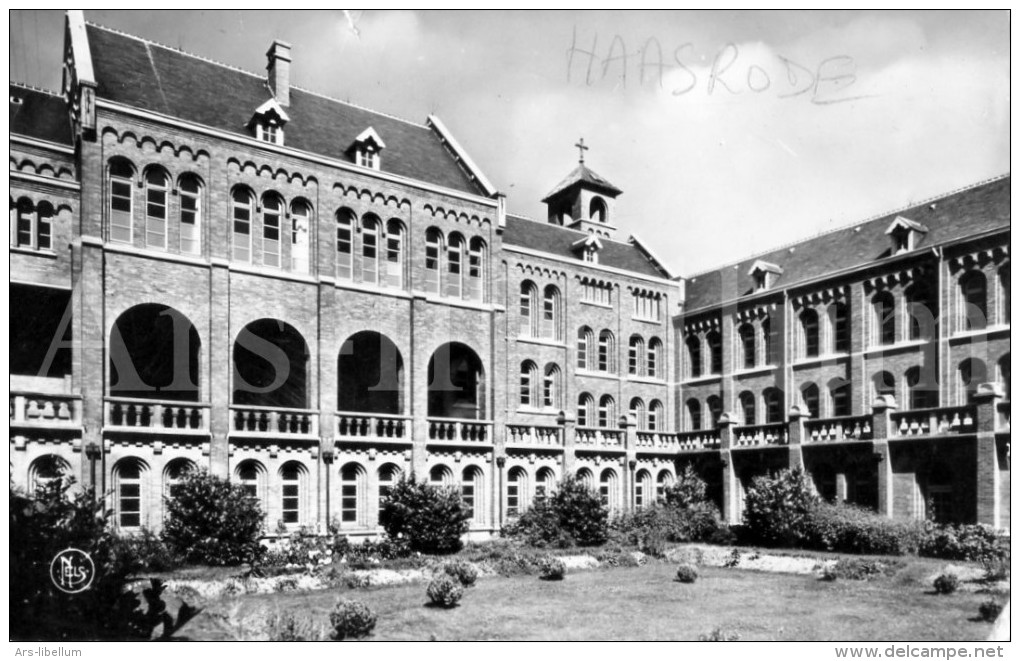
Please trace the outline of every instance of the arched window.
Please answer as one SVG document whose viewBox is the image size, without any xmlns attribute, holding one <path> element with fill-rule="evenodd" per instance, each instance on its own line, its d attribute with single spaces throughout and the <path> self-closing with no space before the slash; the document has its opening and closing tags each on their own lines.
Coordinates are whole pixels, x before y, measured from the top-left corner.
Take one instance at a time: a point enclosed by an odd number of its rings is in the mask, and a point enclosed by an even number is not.
<svg viewBox="0 0 1020 661">
<path fill-rule="evenodd" d="M 960 405 L 973 403 L 974 397 L 976 395 L 979 385 L 988 381 L 987 369 L 985 363 L 979 359 L 969 358 L 959 363 L 958 374 L 958 379 L 957 398 Z"/>
<path fill-rule="evenodd" d="M 712 374 L 722 374 L 722 347 L 721 336 L 718 331 L 713 330 L 707 334 L 706 339 L 709 351 L 709 372 Z"/>
<path fill-rule="evenodd" d="M 587 427 L 591 425 L 593 421 L 594 400 L 591 394 L 585 393 L 581 393 L 578 398 L 577 419 L 576 424 L 580 427 Z"/>
<path fill-rule="evenodd" d="M 354 228 L 356 217 L 353 211 L 343 207 L 336 214 L 336 249 L 337 255 L 336 270 L 338 279 L 349 280 L 353 278 L 353 262 Z"/>
<path fill-rule="evenodd" d="M 667 470 L 663 470 L 658 473 L 656 488 L 656 500 L 660 502 L 664 501 L 667 488 L 673 484 L 674 479 L 672 474 Z"/>
<path fill-rule="evenodd" d="M 743 418 L 743 425 L 752 425 L 756 424 L 755 395 L 749 391 L 742 391 L 738 397 Z"/>
<path fill-rule="evenodd" d="M 768 388 L 763 391 L 763 398 L 766 416 L 765 422 L 770 424 L 783 422 L 782 398 L 780 391 L 776 388 Z"/>
<path fill-rule="evenodd" d="M 905 374 L 905 379 L 908 391 L 908 405 L 911 410 L 933 408 L 938 407 L 938 392 L 936 384 L 931 383 L 932 379 L 918 365 L 908 369 Z"/>
<path fill-rule="evenodd" d="M 801 387 L 801 397 L 804 411 L 812 418 L 820 418 L 820 408 L 819 391 L 818 386 L 813 383 L 809 383 Z"/>
<path fill-rule="evenodd" d="M 851 415 L 851 401 L 852 385 L 850 381 L 843 378 L 836 377 L 828 382 L 828 389 L 832 416 L 837 417 L 842 417 Z"/>
<path fill-rule="evenodd" d="M 638 335 L 632 335 L 629 340 L 628 361 L 628 374 L 635 375 L 641 375 L 643 365 L 645 356 L 645 344 L 643 338 Z"/>
<path fill-rule="evenodd" d="M 615 373 L 616 369 L 615 360 L 615 339 L 611 331 L 604 329 L 599 333 L 598 358 L 598 371 L 603 372 Z"/>
<path fill-rule="evenodd" d="M 425 285 L 427 293 L 438 294 L 441 292 L 441 258 L 444 247 L 443 233 L 438 229 L 431 226 L 426 232 L 425 267 L 426 271 L 425 276 Z"/>
<path fill-rule="evenodd" d="M 998 317 L 996 321 L 997 325 L 1005 325 L 1010 323 L 1010 264 L 1007 263 L 1001 267 L 998 272 L 999 280 L 999 294 Z"/>
<path fill-rule="evenodd" d="M 873 328 L 873 344 L 888 345 L 896 343 L 896 325 L 895 302 L 892 292 L 884 291 L 875 295 L 872 300 Z"/>
<path fill-rule="evenodd" d="M 637 473 L 635 481 L 635 508 L 644 508 L 647 504 L 647 497 L 651 494 L 652 484 L 651 474 L 646 470 L 643 469 Z"/>
<path fill-rule="evenodd" d="M 483 500 L 485 491 L 484 486 L 483 473 L 481 469 L 475 466 L 469 466 L 462 472 L 461 491 L 462 501 L 467 508 L 471 522 L 476 525 L 483 524 L 485 519 L 484 514 L 484 504 Z"/>
<path fill-rule="evenodd" d="M 297 525 L 303 523 L 305 519 L 303 502 L 306 498 L 306 489 L 303 483 L 307 472 L 303 465 L 295 461 L 289 461 L 283 465 L 280 472 L 281 484 L 281 518 L 284 524 Z"/>
<path fill-rule="evenodd" d="M 595 485 L 594 476 L 589 468 L 582 468 L 577 470 L 575 475 L 578 481 L 588 490 L 594 490 Z"/>
<path fill-rule="evenodd" d="M 263 196 L 262 203 L 263 237 L 263 265 L 277 267 L 281 266 L 281 233 L 283 209 L 283 203 L 280 197 L 273 193 L 268 193 Z"/>
<path fill-rule="evenodd" d="M 553 492 L 555 485 L 555 474 L 551 468 L 543 467 L 538 470 L 536 478 L 536 486 L 535 491 L 536 501 L 547 497 Z"/>
<path fill-rule="evenodd" d="M 932 288 L 927 281 L 919 281 L 910 286 L 905 293 L 908 334 L 910 340 L 932 339 L 937 333 L 937 304 Z"/>
<path fill-rule="evenodd" d="M 561 372 L 559 368 L 555 363 L 546 364 L 542 386 L 542 407 L 549 408 L 559 409 L 561 405 L 560 402 L 560 394 L 561 388 L 560 384 Z"/>
<path fill-rule="evenodd" d="M 391 219 L 387 222 L 385 242 L 386 247 L 384 284 L 389 287 L 399 289 L 403 288 L 404 252 L 404 228 L 402 222 L 396 219 Z"/>
<path fill-rule="evenodd" d="M 987 283 L 984 274 L 979 271 L 973 271 L 960 278 L 961 307 L 960 326 L 961 330 L 981 330 L 987 327 L 988 319 L 987 292 Z"/>
<path fill-rule="evenodd" d="M 818 316 L 816 311 L 812 309 L 805 309 L 800 316 L 801 340 L 801 356 L 805 358 L 816 357 L 819 355 L 820 345 Z"/>
<path fill-rule="evenodd" d="M 603 395 L 600 399 L 599 403 L 598 420 L 598 426 L 602 428 L 611 428 L 616 417 L 615 401 L 611 395 Z"/>
<path fill-rule="evenodd" d="M 649 404 L 647 422 L 647 429 L 650 431 L 665 431 L 664 407 L 661 401 L 654 399 Z"/>
<path fill-rule="evenodd" d="M 483 301 L 485 297 L 486 244 L 480 237 L 473 237 L 469 244 L 467 278 L 467 299 L 474 301 Z"/>
<path fill-rule="evenodd" d="M 195 255 L 201 254 L 202 244 L 202 191 L 200 181 L 193 174 L 185 174 L 179 179 L 180 213 L 180 249 L 182 253 Z"/>
<path fill-rule="evenodd" d="M 600 478 L 599 493 L 602 504 L 608 508 L 611 512 L 619 509 L 619 493 L 617 475 L 614 470 L 607 468 L 602 471 Z"/>
<path fill-rule="evenodd" d="M 446 488 L 452 486 L 453 480 L 453 475 L 449 468 L 441 464 L 435 466 L 430 470 L 429 479 L 431 485 L 438 488 Z"/>
<path fill-rule="evenodd" d="M 251 262 L 251 242 L 252 196 L 246 188 L 238 187 L 232 192 L 232 219 L 233 223 L 232 236 L 232 254 L 234 261 L 245 262 Z"/>
<path fill-rule="evenodd" d="M 687 351 L 687 375 L 691 378 L 699 378 L 702 374 L 702 360 L 700 339 L 697 336 L 692 334 L 687 337 L 685 342 Z"/>
<path fill-rule="evenodd" d="M 168 176 L 163 168 L 151 167 L 146 171 L 145 180 L 146 208 L 146 247 L 165 250 L 167 246 L 168 190 Z"/>
<path fill-rule="evenodd" d="M 537 405 L 537 398 L 536 393 L 538 377 L 538 369 L 534 362 L 527 360 L 521 364 L 520 379 L 519 403 L 521 407 L 532 407 Z"/>
<path fill-rule="evenodd" d="M 648 343 L 647 366 L 647 377 L 659 379 L 666 377 L 661 367 L 662 345 L 662 341 L 653 336 Z"/>
<path fill-rule="evenodd" d="M 506 496 L 506 513 L 509 518 L 514 518 L 518 516 L 523 512 L 526 505 L 524 500 L 527 489 L 527 473 L 522 467 L 514 467 L 509 471 L 507 479 Z"/>
<path fill-rule="evenodd" d="M 537 287 L 533 282 L 526 280 L 520 284 L 520 324 L 519 335 L 527 337 L 538 337 L 538 313 L 537 308 L 538 304 Z"/>
<path fill-rule="evenodd" d="M 146 485 L 147 467 L 139 460 L 130 458 L 119 461 L 115 466 L 113 470 L 115 498 L 115 519 L 119 529 L 136 529 L 142 527 L 144 520 L 144 508 L 146 496 Z"/>
<path fill-rule="evenodd" d="M 701 404 L 695 397 L 687 400 L 686 405 L 687 431 L 698 431 L 702 429 L 702 417 Z"/>
<path fill-rule="evenodd" d="M 706 404 L 710 414 L 711 424 L 711 428 L 714 429 L 718 427 L 722 413 L 722 402 L 721 398 L 715 395 L 707 397 Z"/>
<path fill-rule="evenodd" d="M 21 198 L 11 211 L 17 216 L 12 221 L 12 245 L 23 248 L 45 250 L 51 249 L 52 243 L 52 224 L 55 214 L 52 204 L 46 201 L 42 201 L 36 206 L 27 198 Z"/>
<path fill-rule="evenodd" d="M 643 430 L 647 427 L 646 417 L 647 413 L 646 406 L 643 400 L 636 397 L 631 400 L 629 408 L 629 413 L 635 420 L 638 430 Z"/>
<path fill-rule="evenodd" d="M 755 333 L 753 325 L 749 323 L 745 323 L 740 326 L 739 331 L 740 345 L 742 349 L 742 366 L 746 369 L 754 368 L 756 364 L 756 352 Z"/>
<path fill-rule="evenodd" d="M 543 295 L 543 306 L 541 322 L 541 336 L 546 339 L 557 340 L 561 340 L 560 325 L 561 309 L 560 294 L 558 288 L 553 285 L 547 285 L 544 290 Z"/>
<path fill-rule="evenodd" d="M 347 463 L 340 469 L 341 494 L 340 513 L 341 525 L 348 524 L 349 527 L 365 526 L 364 510 L 365 506 L 365 471 L 358 463 Z"/>
<path fill-rule="evenodd" d="M 110 224 L 109 239 L 114 242 L 133 243 L 132 225 L 133 203 L 132 196 L 134 173 L 134 169 L 128 160 L 118 158 L 111 161 L 109 165 L 109 194 Z"/>
<path fill-rule="evenodd" d="M 378 475 L 378 509 L 380 516 L 393 487 L 401 477 L 403 471 L 395 465 L 387 463 L 380 467 Z"/>
<path fill-rule="evenodd" d="M 311 205 L 303 200 L 296 200 L 291 204 L 290 242 L 290 269 L 295 272 L 304 274 L 309 272 L 310 233 L 311 223 Z"/>
<path fill-rule="evenodd" d="M 258 503 L 262 508 L 263 514 L 265 514 L 264 500 L 265 490 L 264 468 L 258 462 L 251 460 L 245 460 L 237 468 L 237 477 L 238 481 L 248 498 Z"/>
<path fill-rule="evenodd" d="M 577 345 L 577 368 L 581 370 L 590 370 L 592 367 L 594 344 L 594 335 L 592 330 L 585 325 L 578 330 Z"/>
<path fill-rule="evenodd" d="M 381 224 L 378 218 L 370 214 L 362 217 L 362 225 L 361 238 L 362 242 L 361 259 L 361 274 L 362 282 L 374 285 L 378 284 L 379 278 L 379 244 L 381 228 Z"/>
<path fill-rule="evenodd" d="M 848 353 L 850 350 L 850 329 L 847 303 L 842 302 L 838 302 L 832 305 L 831 309 L 833 333 L 833 341 L 832 350 L 836 353 Z"/>
<path fill-rule="evenodd" d="M 599 197 L 592 197 L 589 207 L 589 217 L 593 222 L 604 223 L 608 221 L 607 216 L 606 205 L 603 199 Z"/>
<path fill-rule="evenodd" d="M 56 455 L 48 454 L 35 459 L 30 465 L 28 473 L 28 491 L 38 497 L 50 489 L 58 489 L 62 487 L 64 478 L 70 476 L 70 468 L 66 461 Z"/>
<path fill-rule="evenodd" d="M 447 252 L 447 270 L 446 295 L 453 298 L 461 298 L 462 295 L 464 239 L 460 234 L 454 232 L 448 237 Z"/>
<path fill-rule="evenodd" d="M 164 470 L 163 489 L 163 494 L 164 498 L 176 498 L 179 492 L 181 485 L 188 473 L 195 470 L 195 464 L 190 459 L 178 458 L 169 462 Z"/>
</svg>

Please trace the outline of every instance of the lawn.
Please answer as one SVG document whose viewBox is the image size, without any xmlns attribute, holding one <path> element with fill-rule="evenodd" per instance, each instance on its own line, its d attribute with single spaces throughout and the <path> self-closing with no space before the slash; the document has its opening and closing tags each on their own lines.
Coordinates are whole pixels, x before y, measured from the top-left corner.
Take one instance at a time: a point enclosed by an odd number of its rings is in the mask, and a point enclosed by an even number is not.
<svg viewBox="0 0 1020 661">
<path fill-rule="evenodd" d="M 423 583 L 370 589 L 346 589 L 221 598 L 206 605 L 206 610 L 180 632 L 180 636 L 194 640 L 224 640 L 266 637 L 266 617 L 283 611 L 297 614 L 317 627 L 328 624 L 328 613 L 338 596 L 361 600 L 379 615 L 373 640 L 694 640 L 718 627 L 745 640 L 982 640 L 989 635 L 992 625 L 976 620 L 979 604 L 990 596 L 967 591 L 940 597 L 920 578 L 939 565 L 915 560 L 894 575 L 865 582 L 847 581 L 826 582 L 810 576 L 758 572 L 736 569 L 701 567 L 697 583 L 685 585 L 673 581 L 676 565 L 655 562 L 639 568 L 619 568 L 572 572 L 561 582 L 543 582 L 534 576 L 486 577 L 467 590 L 459 608 L 448 610 L 427 607 Z"/>
</svg>

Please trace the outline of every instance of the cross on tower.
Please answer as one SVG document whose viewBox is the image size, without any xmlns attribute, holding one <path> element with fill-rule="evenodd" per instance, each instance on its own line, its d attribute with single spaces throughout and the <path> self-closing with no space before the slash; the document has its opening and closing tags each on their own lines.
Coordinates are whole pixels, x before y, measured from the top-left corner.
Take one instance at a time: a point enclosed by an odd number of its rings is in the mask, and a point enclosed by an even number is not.
<svg viewBox="0 0 1020 661">
<path fill-rule="evenodd" d="M 579 163 L 584 164 L 584 152 L 590 149 L 585 145 L 582 137 L 574 146 L 579 149 Z"/>
</svg>

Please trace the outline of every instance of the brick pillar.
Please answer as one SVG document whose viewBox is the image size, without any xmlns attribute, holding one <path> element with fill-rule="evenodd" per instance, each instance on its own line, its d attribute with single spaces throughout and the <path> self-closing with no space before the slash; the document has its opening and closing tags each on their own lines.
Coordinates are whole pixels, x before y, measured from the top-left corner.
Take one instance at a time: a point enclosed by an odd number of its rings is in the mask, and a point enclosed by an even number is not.
<svg viewBox="0 0 1020 661">
<path fill-rule="evenodd" d="M 411 468 L 417 480 L 427 479 L 427 457 L 428 423 L 427 419 L 428 401 L 427 367 L 431 356 L 423 339 L 416 341 L 414 330 L 421 327 L 417 324 L 419 319 L 427 319 L 428 306 L 423 295 L 415 294 L 411 307 L 411 365 L 406 369 L 410 383 L 411 400 L 408 410 L 413 417 L 411 423 Z"/>
<path fill-rule="evenodd" d="M 506 472 L 505 466 L 506 460 L 506 456 L 497 456 L 495 459 L 495 473 L 493 482 L 496 492 L 496 496 L 493 500 L 494 510 L 493 516 L 496 523 L 496 527 L 501 527 L 505 519 L 504 510 L 504 500 Z"/>
<path fill-rule="evenodd" d="M 878 489 L 877 508 L 879 513 L 888 517 L 893 516 L 893 481 L 890 451 L 888 440 L 891 434 L 893 425 L 890 414 L 898 408 L 892 395 L 884 395 L 876 398 L 872 404 L 872 427 L 874 440 L 873 444 L 874 456 L 877 462 L 877 477 Z"/>
<path fill-rule="evenodd" d="M 319 484 L 316 492 L 317 500 L 318 522 L 321 530 L 327 530 L 333 514 L 330 502 L 333 478 L 330 474 L 336 449 L 335 445 L 336 427 L 335 412 L 337 408 L 338 377 L 337 356 L 334 352 L 338 344 L 334 324 L 321 321 L 340 318 L 337 304 L 335 282 L 332 277 L 321 277 L 318 288 L 318 317 L 320 321 L 318 329 L 317 366 L 317 402 L 311 402 L 310 406 L 317 409 L 319 414 Z"/>
<path fill-rule="evenodd" d="M 622 484 L 624 496 L 621 500 L 625 512 L 632 512 L 634 466 L 636 466 L 637 428 L 636 418 L 632 415 L 628 414 L 620 417 L 620 427 L 624 434 L 625 461 L 621 465 L 623 475 Z"/>
<path fill-rule="evenodd" d="M 802 447 L 805 437 L 804 421 L 811 417 L 806 411 L 802 411 L 798 406 L 794 406 L 789 410 L 788 435 L 789 444 L 788 451 L 788 468 L 793 469 L 803 469 L 804 467 Z"/>
<path fill-rule="evenodd" d="M 105 477 L 107 468 L 103 437 L 106 358 L 104 289 L 104 256 L 101 243 L 90 237 L 82 237 L 80 259 L 80 279 L 75 290 L 78 294 L 77 306 L 72 324 L 72 351 L 80 349 L 80 372 L 76 379 L 82 398 L 81 420 L 83 432 L 82 444 L 86 449 L 92 445 L 100 451 L 93 461 L 83 461 L 81 479 L 83 484 L 95 486 L 97 497 L 101 497 L 106 488 Z"/>
<path fill-rule="evenodd" d="M 331 511 L 330 500 L 330 491 L 332 487 L 332 468 L 335 457 L 335 452 L 331 439 L 329 445 L 321 444 L 319 456 L 320 479 L 318 492 L 319 504 L 319 523 L 321 532 L 328 532 L 331 519 L 338 513 Z"/>
<path fill-rule="evenodd" d="M 727 415 L 722 415 L 719 422 L 720 442 L 720 457 L 722 469 L 723 501 L 723 509 L 722 516 L 725 522 L 732 525 L 740 522 L 738 497 L 739 493 L 737 482 L 737 477 L 731 450 L 732 446 L 732 439 L 731 418 Z"/>
<path fill-rule="evenodd" d="M 229 456 L 228 437 L 230 426 L 231 381 L 233 365 L 230 341 L 232 330 L 230 322 L 230 276 L 227 260 L 213 258 L 210 281 L 210 326 L 208 334 L 209 341 L 210 399 L 210 428 L 211 438 L 209 468 L 212 474 L 221 477 L 229 477 Z"/>
<path fill-rule="evenodd" d="M 556 420 L 561 427 L 561 440 L 563 447 L 563 477 L 573 473 L 575 466 L 575 461 L 576 419 L 570 414 L 562 411 Z"/>
<path fill-rule="evenodd" d="M 1000 474 L 995 430 L 998 422 L 998 403 L 1004 398 L 1004 392 L 998 383 L 986 383 L 980 385 L 974 397 L 977 410 L 976 420 L 977 426 L 976 453 L 977 480 L 976 485 L 976 522 L 987 524 L 997 528 L 1001 525 L 1000 486 Z"/>
</svg>

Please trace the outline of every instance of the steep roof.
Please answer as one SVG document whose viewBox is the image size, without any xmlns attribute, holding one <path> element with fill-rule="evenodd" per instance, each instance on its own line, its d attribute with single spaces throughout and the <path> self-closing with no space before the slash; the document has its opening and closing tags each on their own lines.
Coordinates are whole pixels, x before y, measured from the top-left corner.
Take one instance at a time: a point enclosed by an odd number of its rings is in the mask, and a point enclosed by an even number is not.
<svg viewBox="0 0 1020 661">
<path fill-rule="evenodd" d="M 273 95 L 264 76 L 243 71 L 97 25 L 87 24 L 87 34 L 100 98 L 192 122 L 239 135 L 251 135 L 246 127 L 255 110 Z M 386 142 L 387 148 L 381 164 L 382 171 L 473 194 L 484 194 L 480 186 L 472 180 L 432 129 L 292 87 L 287 110 L 290 119 L 285 129 L 285 146 L 352 163 L 354 157 L 346 152 L 357 136 L 372 126 Z M 293 67 L 301 67 L 297 58 Z"/>
<path fill-rule="evenodd" d="M 13 83 L 9 87 L 10 96 L 9 107 L 10 114 L 9 123 L 10 133 L 65 145 L 72 145 L 69 115 L 63 98 L 59 94 Z M 20 98 L 20 104 L 14 101 Z"/>
<path fill-rule="evenodd" d="M 694 310 L 722 302 L 722 298 L 731 299 L 733 295 L 722 296 L 724 291 L 732 291 L 741 296 L 750 293 L 754 286 L 750 273 L 751 267 L 757 260 L 779 265 L 782 271 L 771 288 L 780 288 L 846 269 L 863 266 L 878 259 L 891 256 L 892 246 L 886 230 L 898 215 L 927 227 L 929 231 L 918 239 L 915 249 L 927 248 L 997 228 L 1010 227 L 1010 175 L 1000 177 L 869 220 L 858 225 L 839 229 L 787 246 L 747 258 L 737 263 L 693 276 L 686 281 L 686 308 Z M 734 291 L 732 278 L 737 278 Z"/>
<path fill-rule="evenodd" d="M 574 250 L 575 241 L 587 239 L 588 234 L 548 223 L 540 222 L 508 214 L 502 243 L 542 252 L 577 261 L 578 265 L 584 265 Z M 612 267 L 632 272 L 636 274 L 667 279 L 670 275 L 660 268 L 636 245 L 601 238 L 602 247 L 598 252 L 599 265 Z"/>
<path fill-rule="evenodd" d="M 558 184 L 554 188 L 542 201 L 544 203 L 555 197 L 564 191 L 578 184 L 586 184 L 590 187 L 615 197 L 623 192 L 603 177 L 599 175 L 581 163 L 563 180 Z"/>
</svg>

